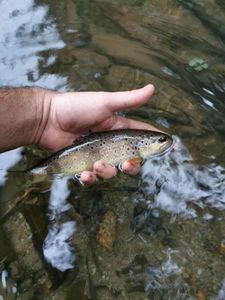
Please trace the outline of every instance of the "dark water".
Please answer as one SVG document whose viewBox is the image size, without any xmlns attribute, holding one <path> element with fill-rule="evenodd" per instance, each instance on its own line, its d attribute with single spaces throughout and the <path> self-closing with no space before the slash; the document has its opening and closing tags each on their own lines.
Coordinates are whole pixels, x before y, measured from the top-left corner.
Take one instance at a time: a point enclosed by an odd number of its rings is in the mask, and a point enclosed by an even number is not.
<svg viewBox="0 0 225 300">
<path fill-rule="evenodd" d="M 127 116 L 149 122 L 173 135 L 175 140 L 175 149 L 169 156 L 145 163 L 141 176 L 130 178 L 123 174 L 107 182 L 100 182 L 91 188 L 83 189 L 67 179 L 41 184 L 21 193 L 20 179 L 18 175 L 10 174 L 7 180 L 1 175 L 0 244 L 0 299 L 186 299 L 225 299 L 225 99 L 225 2 L 221 0 L 187 1 L 166 0 L 162 1 L 133 0 L 127 1 L 116 0 L 44 1 L 23 0 L 18 2 L 1 0 L 0 41 L 0 84 L 14 86 L 38 86 L 65 91 L 107 90 L 114 91 L 140 87 L 150 82 L 156 86 L 155 95 L 147 105 L 134 111 L 124 112 Z M 2 154 L 0 158 L 0 168 L 10 169 L 13 165 L 24 170 L 35 160 L 47 154 L 33 147 Z"/>
</svg>

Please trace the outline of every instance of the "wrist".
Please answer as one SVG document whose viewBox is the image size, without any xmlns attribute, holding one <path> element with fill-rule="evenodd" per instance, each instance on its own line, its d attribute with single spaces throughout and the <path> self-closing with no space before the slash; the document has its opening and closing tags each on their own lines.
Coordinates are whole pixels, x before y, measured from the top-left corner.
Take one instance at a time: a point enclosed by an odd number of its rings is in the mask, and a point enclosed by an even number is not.
<svg viewBox="0 0 225 300">
<path fill-rule="evenodd" d="M 35 110 L 34 125 L 33 132 L 31 137 L 30 144 L 40 144 L 43 134 L 49 124 L 49 122 L 51 111 L 52 102 L 53 96 L 54 96 L 58 93 L 53 91 L 41 88 L 35 88 L 34 91 L 34 100 Z"/>
<path fill-rule="evenodd" d="M 49 117 L 52 95 L 54 92 L 40 88 L 33 88 L 28 87 L 24 88 L 1 88 L 0 91 L 0 150 L 7 150 L 25 145 L 38 143 L 40 137 Z"/>
</svg>

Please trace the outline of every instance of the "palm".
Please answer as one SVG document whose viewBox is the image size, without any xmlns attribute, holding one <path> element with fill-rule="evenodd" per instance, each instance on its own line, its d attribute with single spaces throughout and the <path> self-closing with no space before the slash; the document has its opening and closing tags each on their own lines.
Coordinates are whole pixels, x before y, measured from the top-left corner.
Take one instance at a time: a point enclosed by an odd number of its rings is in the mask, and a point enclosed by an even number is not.
<svg viewBox="0 0 225 300">
<path fill-rule="evenodd" d="M 53 96 L 48 121 L 41 137 L 40 144 L 49 149 L 54 151 L 64 147 L 70 144 L 79 136 L 90 131 L 101 131 L 122 128 L 141 128 L 152 129 L 151 125 L 117 116 L 115 113 L 124 109 L 136 107 L 146 102 L 153 92 L 153 86 L 146 86 L 148 87 L 130 92 L 107 93 L 101 92 L 73 93 L 59 94 Z"/>
</svg>

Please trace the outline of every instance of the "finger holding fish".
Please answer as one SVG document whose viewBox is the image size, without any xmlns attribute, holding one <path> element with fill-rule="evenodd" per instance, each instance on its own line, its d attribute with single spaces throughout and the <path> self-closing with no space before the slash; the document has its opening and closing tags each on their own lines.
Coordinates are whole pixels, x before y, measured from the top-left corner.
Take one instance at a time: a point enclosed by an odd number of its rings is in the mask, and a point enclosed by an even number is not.
<svg viewBox="0 0 225 300">
<path fill-rule="evenodd" d="M 140 172 L 141 168 L 141 164 L 142 160 L 137 158 L 138 159 L 132 159 L 125 161 L 121 164 L 121 171 L 129 175 L 134 176 L 138 174 Z"/>
<path fill-rule="evenodd" d="M 109 179 L 116 175 L 117 173 L 117 169 L 113 166 L 109 164 L 102 160 L 98 161 L 94 164 L 93 169 L 94 173 L 98 176 L 104 179 Z"/>
<path fill-rule="evenodd" d="M 117 175 L 117 169 L 113 166 L 103 161 L 98 161 L 94 164 L 93 171 L 83 171 L 79 179 L 80 183 L 87 186 L 90 185 L 94 184 L 97 179 L 97 177 L 99 177 L 103 179 L 109 179 Z M 133 176 L 137 175 L 140 171 L 141 167 L 139 162 L 134 163 L 134 162 L 130 160 L 127 161 L 124 161 L 119 168 L 120 171 L 127 174 L 131 176 Z"/>
<path fill-rule="evenodd" d="M 82 171 L 80 178 L 79 177 L 79 182 L 83 185 L 87 186 L 91 185 L 95 183 L 97 178 L 95 174 L 93 173 L 95 172 L 88 171 L 84 171 L 83 173 Z"/>
</svg>

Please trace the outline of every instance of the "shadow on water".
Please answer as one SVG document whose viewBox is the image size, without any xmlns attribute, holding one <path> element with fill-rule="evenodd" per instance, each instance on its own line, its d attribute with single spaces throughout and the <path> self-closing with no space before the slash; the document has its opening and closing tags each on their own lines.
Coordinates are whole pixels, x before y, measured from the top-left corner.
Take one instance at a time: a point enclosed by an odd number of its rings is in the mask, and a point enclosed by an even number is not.
<svg viewBox="0 0 225 300">
<path fill-rule="evenodd" d="M 48 153 L 33 147 L 18 149 L 0 155 L 0 168 L 7 171 L 0 173 L 0 184 L 1 216 L 0 243 L 0 299 L 73 299 L 148 299 L 225 299 L 224 257 L 225 253 L 225 227 L 224 223 L 225 199 L 225 103 L 224 25 L 225 9 L 224 1 L 187 1 L 105 0 L 63 1 L 25 0 L 17 2 L 2 0 L 0 6 L 2 12 L 0 39 L 0 85 L 31 86 L 36 85 L 63 91 L 104 90 L 115 91 L 136 88 L 151 82 L 156 86 L 155 96 L 144 107 L 123 113 L 127 116 L 151 123 L 174 136 L 175 146 L 170 154 L 157 160 L 147 161 L 143 166 L 141 175 L 133 178 L 120 174 L 111 181 L 98 183 L 91 188 L 83 189 L 67 178 L 28 187 L 21 172 L 10 172 L 4 177 L 8 170 L 25 170 L 36 160 L 45 157 Z"/>
</svg>

